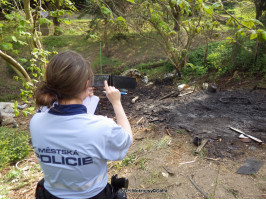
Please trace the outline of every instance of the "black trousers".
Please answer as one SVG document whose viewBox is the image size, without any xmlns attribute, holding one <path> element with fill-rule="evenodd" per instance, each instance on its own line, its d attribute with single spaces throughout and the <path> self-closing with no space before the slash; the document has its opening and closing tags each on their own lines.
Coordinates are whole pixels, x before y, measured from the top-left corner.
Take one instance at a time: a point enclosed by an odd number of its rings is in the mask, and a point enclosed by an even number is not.
<svg viewBox="0 0 266 200">
<path fill-rule="evenodd" d="M 48 192 L 44 187 L 44 179 L 43 179 L 39 182 L 38 183 L 36 188 L 36 192 L 35 195 L 36 199 L 61 199 L 57 197 Z M 106 186 L 99 194 L 98 194 L 95 196 L 88 199 L 111 199 L 115 198 L 115 194 L 112 187 L 108 182 Z"/>
</svg>

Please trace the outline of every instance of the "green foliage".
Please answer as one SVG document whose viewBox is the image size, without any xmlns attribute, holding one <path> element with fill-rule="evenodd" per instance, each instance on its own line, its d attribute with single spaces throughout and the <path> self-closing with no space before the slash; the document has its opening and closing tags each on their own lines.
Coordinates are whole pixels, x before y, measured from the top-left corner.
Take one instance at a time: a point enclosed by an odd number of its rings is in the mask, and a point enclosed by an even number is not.
<svg viewBox="0 0 266 200">
<path fill-rule="evenodd" d="M 204 64 L 204 59 L 203 61 L 206 46 L 205 45 L 201 45 L 203 46 L 200 46 L 192 50 L 189 54 L 189 62 L 193 64 L 194 65 L 199 66 L 203 66 Z M 219 42 L 213 42 L 208 44 L 208 51 L 211 52 L 219 45 Z"/>
<path fill-rule="evenodd" d="M 210 53 L 209 54 L 207 58 L 208 62 L 207 65 L 209 69 L 215 69 L 218 73 L 218 75 L 223 74 L 232 68 L 231 64 L 230 63 L 230 58 L 232 50 L 232 45 L 225 42 L 221 42 L 217 48 L 215 48 L 215 50 Z"/>
<path fill-rule="evenodd" d="M 147 75 L 148 76 L 150 80 L 158 79 L 159 78 L 163 78 L 163 76 L 167 73 L 171 73 L 175 69 L 174 67 L 169 61 L 161 60 L 157 61 L 151 60 L 149 62 L 140 64 L 134 67 L 135 68 L 142 72 L 142 73 Z"/>
<path fill-rule="evenodd" d="M 131 164 L 135 161 L 136 157 L 136 154 L 132 154 L 127 156 L 121 161 L 117 161 L 115 165 L 116 168 L 119 169 L 122 167 L 127 166 L 130 164 Z"/>
<path fill-rule="evenodd" d="M 231 8 L 232 13 L 236 15 L 235 16 L 241 19 L 255 19 L 256 15 L 256 9 L 254 5 L 254 2 L 248 1 L 243 1 L 241 2 L 237 3 L 239 4 L 234 4 Z"/>
<path fill-rule="evenodd" d="M 260 73 L 264 75 L 266 71 L 265 62 L 266 64 L 266 55 L 262 48 L 259 48 L 258 55 L 257 63 L 255 65 L 254 61 L 256 41 L 253 40 L 251 41 L 245 38 L 237 41 L 237 42 L 233 39 L 217 42 L 209 43 L 207 62 L 206 66 L 203 61 L 205 50 L 205 46 L 201 46 L 191 51 L 189 55 L 189 60 L 193 65 L 188 67 L 183 70 L 184 75 L 203 75 L 207 72 L 215 72 L 217 77 L 227 73 L 231 73 L 236 70 L 243 71 L 243 72 Z"/>
<path fill-rule="evenodd" d="M 136 157 L 136 155 L 134 154 L 130 154 L 132 155 L 127 156 L 123 159 L 121 164 L 122 166 L 126 166 L 134 162 L 134 161 Z"/>
<path fill-rule="evenodd" d="M 197 78 L 201 77 L 206 74 L 207 70 L 207 68 L 203 66 L 193 65 L 192 63 L 188 63 L 186 67 L 182 68 L 182 72 L 181 70 L 183 77 L 190 76 L 192 75 L 193 77 Z"/>
<path fill-rule="evenodd" d="M 135 164 L 139 167 L 139 169 L 145 170 L 146 168 L 146 164 L 148 161 L 148 159 L 146 158 L 140 158 L 140 160 L 139 158 Z"/>
<path fill-rule="evenodd" d="M 2 127 L 0 127 L 0 169 L 4 167 L 9 163 L 14 163 L 28 156 L 30 151 L 29 138 L 28 133 L 24 131 L 18 131 L 18 129 L 14 129 Z"/>
<path fill-rule="evenodd" d="M 20 177 L 20 176 L 24 173 L 20 171 L 22 170 L 14 169 L 14 168 L 8 172 L 5 176 L 4 178 L 8 181 L 11 181 Z"/>
<path fill-rule="evenodd" d="M 204 58 L 205 50 L 206 46 L 204 44 L 203 46 L 197 47 L 197 48 L 192 50 L 189 54 L 189 61 L 188 65 L 184 68 L 182 69 L 183 79 L 186 79 L 186 77 L 191 76 L 196 77 L 194 78 L 199 78 L 206 74 L 208 70 L 208 67 L 204 65 Z M 213 42 L 209 44 L 208 45 L 208 50 L 209 54 L 214 51 L 216 50 L 220 43 L 218 42 Z M 187 82 L 186 80 L 185 83 Z"/>
</svg>

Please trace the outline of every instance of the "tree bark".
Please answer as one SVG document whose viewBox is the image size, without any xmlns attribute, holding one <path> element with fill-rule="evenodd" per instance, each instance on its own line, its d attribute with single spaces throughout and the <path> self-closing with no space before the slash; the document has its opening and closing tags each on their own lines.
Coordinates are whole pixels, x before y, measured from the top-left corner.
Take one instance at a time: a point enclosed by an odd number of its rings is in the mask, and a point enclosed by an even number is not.
<svg viewBox="0 0 266 200">
<path fill-rule="evenodd" d="M 207 41 L 206 44 L 204 56 L 204 65 L 208 64 L 207 63 L 208 49 L 208 39 L 205 40 Z"/>
<path fill-rule="evenodd" d="M 254 0 L 254 2 L 256 10 L 256 19 L 259 19 L 262 15 L 262 13 L 265 9 L 266 11 L 266 4 L 265 0 Z"/>
<path fill-rule="evenodd" d="M 29 82 L 31 82 L 31 79 L 25 69 L 13 58 L 2 51 L 0 49 L 0 57 L 1 57 L 12 66 L 13 69 L 18 75 L 19 76 Z"/>
<path fill-rule="evenodd" d="M 26 19 L 30 21 L 30 22 L 33 26 L 32 32 L 33 38 L 30 45 L 31 47 L 32 45 L 33 44 L 35 48 L 41 49 L 42 47 L 41 43 L 39 39 L 39 37 L 36 31 L 37 26 L 36 28 L 36 26 L 38 17 L 38 14 L 39 10 L 37 8 L 39 7 L 37 6 L 35 15 L 35 19 L 34 20 L 32 14 L 30 10 L 31 9 L 30 4 L 30 0 L 23 0 L 24 10 L 26 17 Z M 41 6 L 40 4 L 39 6 Z M 40 10 L 40 7 L 39 8 Z"/>
<path fill-rule="evenodd" d="M 255 50 L 254 61 L 254 66 L 258 65 L 257 64 L 258 54 L 259 46 L 259 42 L 257 38 Z"/>
<path fill-rule="evenodd" d="M 176 6 L 171 6 L 171 11 L 174 18 L 174 27 L 173 29 L 178 32 L 179 30 L 180 32 L 180 19 L 181 21 L 180 15 L 180 11 L 181 11 L 179 6 L 175 5 Z"/>
<path fill-rule="evenodd" d="M 106 18 L 104 18 L 104 53 L 108 58 L 110 55 L 109 47 L 108 38 L 108 19 Z"/>
<path fill-rule="evenodd" d="M 24 10 L 26 16 L 26 20 L 29 20 L 31 24 L 32 22 L 33 24 L 33 19 L 30 9 L 30 0 L 23 0 Z"/>
<path fill-rule="evenodd" d="M 60 23 L 58 19 L 59 19 L 58 15 L 57 17 L 53 17 L 54 29 L 54 35 L 57 36 L 61 35 L 63 33 L 59 30 L 60 24 Z M 59 10 L 60 8 L 60 0 L 55 0 L 55 6 L 56 10 Z"/>
</svg>

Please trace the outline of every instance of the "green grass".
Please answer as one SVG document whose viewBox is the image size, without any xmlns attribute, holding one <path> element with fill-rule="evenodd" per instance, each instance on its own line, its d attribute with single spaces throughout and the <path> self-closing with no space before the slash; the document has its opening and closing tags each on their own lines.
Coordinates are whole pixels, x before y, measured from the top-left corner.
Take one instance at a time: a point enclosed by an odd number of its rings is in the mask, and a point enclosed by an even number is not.
<svg viewBox="0 0 266 200">
<path fill-rule="evenodd" d="M 43 36 L 42 39 L 43 44 L 48 51 L 68 50 L 70 49 L 74 50 L 81 47 L 85 47 L 88 46 L 89 43 L 84 36 L 76 35 L 63 35 L 59 36 Z"/>
<path fill-rule="evenodd" d="M 91 20 L 87 19 L 71 19 L 70 24 L 63 24 L 61 25 L 64 30 L 63 35 L 82 35 L 87 33 L 85 32 L 89 30 L 89 24 Z"/>
<path fill-rule="evenodd" d="M 111 68 L 112 72 L 112 74 L 119 74 L 121 73 L 121 69 L 117 69 L 121 66 L 122 62 L 122 61 L 119 60 L 114 58 L 110 58 L 103 55 L 100 61 L 100 56 L 97 56 L 94 60 L 92 64 L 92 66 L 94 70 L 95 71 L 100 72 L 100 68 L 101 64 L 103 68 L 103 66 L 107 66 Z"/>
<path fill-rule="evenodd" d="M 256 15 L 256 11 L 254 3 L 249 1 L 244 1 L 235 6 L 235 8 L 233 10 L 235 14 L 235 16 L 243 19 L 255 19 Z"/>
<path fill-rule="evenodd" d="M 133 163 L 134 163 L 134 162 L 136 159 L 136 154 L 132 154 L 127 156 L 121 161 L 117 161 L 115 162 L 115 166 L 117 170 L 121 169 L 121 168 L 129 165 Z"/>
<path fill-rule="evenodd" d="M 27 132 L 19 130 L 19 129 L 12 128 L 0 127 L 0 169 L 7 166 L 10 163 L 14 163 L 28 156 L 31 148 L 29 144 L 29 136 Z"/>
</svg>

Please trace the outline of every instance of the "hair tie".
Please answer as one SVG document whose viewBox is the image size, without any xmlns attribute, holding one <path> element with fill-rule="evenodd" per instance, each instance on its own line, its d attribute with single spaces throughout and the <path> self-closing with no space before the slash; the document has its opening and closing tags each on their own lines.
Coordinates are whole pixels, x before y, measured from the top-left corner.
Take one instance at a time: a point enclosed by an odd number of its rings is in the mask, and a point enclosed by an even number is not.
<svg viewBox="0 0 266 200">
<path fill-rule="evenodd" d="M 60 99 L 61 99 L 61 95 L 60 92 L 57 92 L 59 91 L 52 86 L 46 82 L 45 81 L 45 86 L 44 84 L 46 91 L 47 92 L 51 94 L 51 95 L 55 96 L 57 101 Z"/>
</svg>

